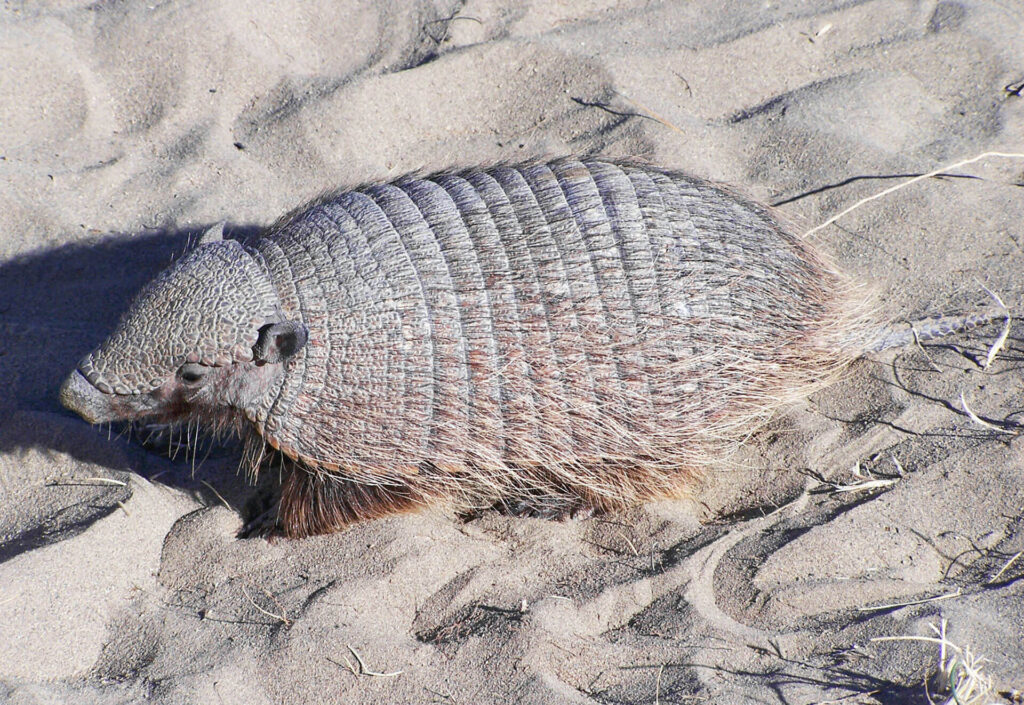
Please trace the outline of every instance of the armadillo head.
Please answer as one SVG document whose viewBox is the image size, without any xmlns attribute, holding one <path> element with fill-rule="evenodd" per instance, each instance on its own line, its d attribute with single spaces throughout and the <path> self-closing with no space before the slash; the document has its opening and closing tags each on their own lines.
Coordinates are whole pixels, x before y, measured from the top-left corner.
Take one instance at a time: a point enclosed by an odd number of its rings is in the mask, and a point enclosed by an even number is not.
<svg viewBox="0 0 1024 705">
<path fill-rule="evenodd" d="M 308 333 L 303 323 L 284 319 L 275 289 L 260 261 L 239 242 L 204 237 L 203 242 L 150 282 L 135 299 L 111 335 L 98 348 L 85 357 L 65 381 L 60 392 L 61 403 L 91 423 L 147 419 L 170 423 L 191 419 L 222 421 L 237 419 L 258 406 L 281 381 L 287 361 L 305 345 Z"/>
</svg>

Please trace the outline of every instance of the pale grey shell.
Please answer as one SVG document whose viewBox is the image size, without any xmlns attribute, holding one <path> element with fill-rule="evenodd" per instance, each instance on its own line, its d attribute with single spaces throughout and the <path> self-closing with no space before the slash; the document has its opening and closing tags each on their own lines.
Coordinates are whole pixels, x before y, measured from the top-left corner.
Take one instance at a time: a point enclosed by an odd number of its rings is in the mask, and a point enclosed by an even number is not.
<svg viewBox="0 0 1024 705">
<path fill-rule="evenodd" d="M 699 179 L 638 165 L 566 159 L 542 164 L 407 179 L 323 198 L 271 230 L 255 247 L 268 269 L 286 317 L 304 322 L 310 339 L 273 391 L 246 412 L 269 443 L 313 466 L 337 470 L 359 480 L 414 474 L 428 461 L 434 470 L 484 483 L 490 469 L 499 484 L 510 467 L 571 467 L 567 480 L 592 482 L 597 493 L 611 480 L 608 472 L 582 476 L 593 463 L 642 461 L 648 468 L 678 466 L 687 452 L 717 435 L 735 435 L 738 423 L 811 388 L 861 352 L 852 346 L 845 281 L 760 207 L 729 195 Z"/>
</svg>

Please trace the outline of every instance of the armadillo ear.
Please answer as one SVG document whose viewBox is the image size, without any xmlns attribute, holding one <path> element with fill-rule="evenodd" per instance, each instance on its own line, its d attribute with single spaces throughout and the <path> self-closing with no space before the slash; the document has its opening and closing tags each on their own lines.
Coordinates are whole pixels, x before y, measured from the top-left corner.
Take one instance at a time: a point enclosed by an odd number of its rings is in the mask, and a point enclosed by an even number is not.
<svg viewBox="0 0 1024 705">
<path fill-rule="evenodd" d="M 201 237 L 198 244 L 201 245 L 216 242 L 221 242 L 224 238 L 224 231 L 225 221 L 220 221 L 207 229 Z"/>
<path fill-rule="evenodd" d="M 295 321 L 284 321 L 267 324 L 260 328 L 258 340 L 253 347 L 254 360 L 259 364 L 283 362 L 291 358 L 306 345 L 308 338 L 308 328 L 302 323 Z"/>
</svg>

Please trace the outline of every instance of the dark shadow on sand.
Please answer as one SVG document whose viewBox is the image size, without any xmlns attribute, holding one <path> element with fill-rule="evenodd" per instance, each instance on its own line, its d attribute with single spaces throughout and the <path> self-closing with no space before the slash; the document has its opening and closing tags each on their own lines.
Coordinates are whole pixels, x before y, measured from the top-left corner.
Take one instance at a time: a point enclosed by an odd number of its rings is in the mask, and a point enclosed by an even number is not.
<svg viewBox="0 0 1024 705">
<path fill-rule="evenodd" d="M 122 432 L 123 428 L 94 428 L 60 406 L 57 394 L 62 381 L 81 359 L 107 336 L 136 293 L 151 279 L 196 242 L 206 228 L 162 230 L 130 235 L 110 235 L 87 241 L 26 253 L 0 263 L 0 376 L 4 381 L 0 396 L 0 454 L 15 455 L 35 450 L 52 451 L 104 469 L 95 473 L 117 478 L 128 472 L 196 494 L 207 504 L 221 503 L 220 495 L 237 510 L 254 491 L 243 474 L 238 474 L 239 450 L 232 442 L 169 458 L 167 452 L 144 449 L 135 434 Z M 13 541 L 0 542 L 0 562 L 35 547 L 74 535 L 118 508 L 131 494 L 108 487 L 102 490 L 81 490 L 69 496 L 67 509 L 52 516 L 43 516 Z M 260 232 L 259 227 L 225 226 L 226 237 L 245 241 Z M 53 466 L 39 466 L 41 488 L 55 488 L 53 477 L 60 473 L 56 458 Z M 46 490 L 32 487 L 23 489 L 30 492 Z M 49 491 L 72 492 L 67 487 Z"/>
</svg>

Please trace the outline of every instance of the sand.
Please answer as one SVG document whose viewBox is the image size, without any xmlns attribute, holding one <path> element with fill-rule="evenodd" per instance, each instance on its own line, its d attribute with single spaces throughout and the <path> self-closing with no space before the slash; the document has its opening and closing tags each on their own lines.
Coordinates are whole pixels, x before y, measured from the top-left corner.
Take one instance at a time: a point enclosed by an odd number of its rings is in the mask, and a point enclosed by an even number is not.
<svg viewBox="0 0 1024 705">
<path fill-rule="evenodd" d="M 186 439 L 139 440 L 91 427 L 58 407 L 59 381 L 107 332 L 133 293 L 208 225 L 227 220 L 228 234 L 249 234 L 323 190 L 423 171 L 568 153 L 637 156 L 723 183 L 770 204 L 803 230 L 899 180 L 987 151 L 1024 152 L 1024 7 L 1012 2 L 775 1 L 742 3 L 574 0 L 535 2 L 76 2 L 6 2 L 0 10 L 0 687 L 0 701 L 31 703 L 921 703 L 941 688 L 937 644 L 877 637 L 929 637 L 944 622 L 948 640 L 983 657 L 994 691 L 1024 690 L 1024 555 L 1024 479 L 1024 329 L 1018 321 L 988 369 L 983 365 L 1002 322 L 954 338 L 863 358 L 845 380 L 775 419 L 693 497 L 580 522 L 557 523 L 492 515 L 462 523 L 441 510 L 361 524 L 341 534 L 291 542 L 236 538 L 256 492 L 238 473 L 237 449 L 165 452 Z M 1024 262 L 1024 161 L 992 157 L 872 201 L 811 237 L 847 271 L 872 285 L 889 316 L 908 319 L 989 306 L 991 289 L 1021 316 Z"/>
</svg>

